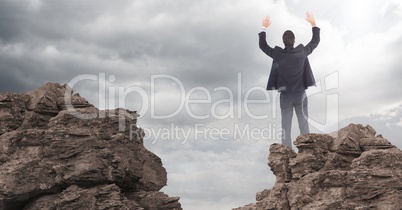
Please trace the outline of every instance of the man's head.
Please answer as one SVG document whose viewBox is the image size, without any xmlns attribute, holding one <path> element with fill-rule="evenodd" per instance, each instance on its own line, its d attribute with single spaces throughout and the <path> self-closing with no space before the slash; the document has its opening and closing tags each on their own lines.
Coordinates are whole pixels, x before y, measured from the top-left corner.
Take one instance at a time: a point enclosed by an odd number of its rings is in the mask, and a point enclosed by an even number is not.
<svg viewBox="0 0 402 210">
<path fill-rule="evenodd" d="M 295 37 L 293 32 L 289 30 L 288 30 L 286 31 L 285 31 L 282 38 L 283 38 L 283 42 L 286 47 L 288 46 L 292 47 L 294 45 L 295 41 Z"/>
</svg>

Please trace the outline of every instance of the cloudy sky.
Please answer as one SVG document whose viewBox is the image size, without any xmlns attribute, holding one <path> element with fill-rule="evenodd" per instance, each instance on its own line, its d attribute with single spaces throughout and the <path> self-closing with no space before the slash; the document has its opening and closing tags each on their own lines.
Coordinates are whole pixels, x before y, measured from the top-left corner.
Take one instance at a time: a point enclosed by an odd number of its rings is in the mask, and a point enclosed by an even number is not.
<svg viewBox="0 0 402 210">
<path fill-rule="evenodd" d="M 123 107 L 141 112 L 139 123 L 147 132 L 145 146 L 161 157 L 168 172 L 168 186 L 162 190 L 172 196 L 180 196 L 183 208 L 192 210 L 211 209 L 231 209 L 254 201 L 255 193 L 273 185 L 276 178 L 266 165 L 269 145 L 280 141 L 277 136 L 280 119 L 277 93 L 264 91 L 272 60 L 262 53 L 258 47 L 258 39 L 262 18 L 268 14 L 273 23 L 267 31 L 268 44 L 281 46 L 281 36 L 284 30 L 291 29 L 296 35 L 296 43 L 307 44 L 311 37 L 311 27 L 304 19 L 306 11 L 312 11 L 321 30 L 321 43 L 309 58 L 317 81 L 317 87 L 308 89 L 311 131 L 322 133 L 331 132 L 350 123 L 370 124 L 387 139 L 401 148 L 402 110 L 402 50 L 402 3 L 398 0 L 352 0 L 328 0 L 324 2 L 293 0 L 252 0 L 248 1 L 232 0 L 213 1 L 209 0 L 120 0 L 116 1 L 96 0 L 0 0 L 0 91 L 25 92 L 50 82 L 68 83 L 79 93 L 101 109 Z M 297 136 L 297 125 L 294 120 L 293 137 Z"/>
</svg>

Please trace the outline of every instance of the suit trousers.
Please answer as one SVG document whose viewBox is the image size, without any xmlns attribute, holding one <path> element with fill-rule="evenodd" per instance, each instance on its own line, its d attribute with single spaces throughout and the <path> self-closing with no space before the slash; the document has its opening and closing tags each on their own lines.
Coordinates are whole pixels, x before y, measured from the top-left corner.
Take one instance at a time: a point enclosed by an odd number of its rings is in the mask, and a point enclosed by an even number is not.
<svg viewBox="0 0 402 210">
<path fill-rule="evenodd" d="M 308 100 L 305 91 L 300 92 L 296 92 L 288 93 L 284 92 L 280 94 L 280 102 L 281 114 L 282 120 L 281 118 L 282 130 L 282 144 L 288 146 L 292 148 L 291 135 L 292 120 L 293 114 L 294 109 L 298 120 L 300 134 L 304 134 L 309 133 L 308 114 Z"/>
</svg>

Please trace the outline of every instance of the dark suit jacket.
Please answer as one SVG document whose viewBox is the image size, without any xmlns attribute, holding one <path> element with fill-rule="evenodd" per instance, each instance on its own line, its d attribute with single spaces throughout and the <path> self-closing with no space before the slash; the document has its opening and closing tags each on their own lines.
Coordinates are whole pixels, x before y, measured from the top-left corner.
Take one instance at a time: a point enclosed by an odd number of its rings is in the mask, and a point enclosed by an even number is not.
<svg viewBox="0 0 402 210">
<path fill-rule="evenodd" d="M 267 90 L 274 90 L 276 89 L 281 92 L 298 92 L 303 91 L 309 87 L 315 85 L 315 81 L 313 73 L 307 57 L 318 46 L 320 39 L 320 29 L 317 27 L 312 27 L 313 36 L 310 42 L 305 46 L 300 44 L 296 48 L 290 47 L 281 48 L 277 46 L 275 48 L 271 48 L 266 41 L 266 33 L 264 32 L 259 33 L 259 46 L 262 51 L 273 59 L 271 70 L 267 86 Z"/>
</svg>

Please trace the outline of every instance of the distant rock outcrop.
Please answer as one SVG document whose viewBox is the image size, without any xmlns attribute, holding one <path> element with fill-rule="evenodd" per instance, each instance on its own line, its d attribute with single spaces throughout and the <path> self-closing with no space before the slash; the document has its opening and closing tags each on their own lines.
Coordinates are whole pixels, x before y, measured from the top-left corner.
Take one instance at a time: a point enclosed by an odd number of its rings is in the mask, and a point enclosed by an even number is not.
<svg viewBox="0 0 402 210">
<path fill-rule="evenodd" d="M 136 126 L 136 113 L 121 109 L 115 110 L 100 111 L 77 94 L 66 100 L 72 103 L 66 103 L 65 93 L 73 91 L 66 85 L 49 83 L 35 90 L 27 93 L 0 93 L 0 210 L 13 210 L 18 209 L 31 210 L 38 209 L 145 209 L 149 210 L 170 209 L 182 209 L 177 197 L 170 197 L 159 191 L 167 183 L 167 175 L 160 158 L 143 147 L 143 131 Z"/>
<path fill-rule="evenodd" d="M 298 209 L 303 210 L 340 209 L 344 210 L 355 209 L 371 209 L 398 210 L 402 209 L 402 151 L 394 146 L 380 135 L 376 136 L 376 132 L 372 127 L 355 124 L 350 125 L 330 135 L 320 134 L 308 134 L 299 136 L 294 143 L 298 150 L 298 154 L 288 147 L 278 144 L 271 144 L 268 164 L 276 177 L 276 182 L 272 189 L 267 189 L 256 194 L 257 203 L 238 208 L 234 210 L 283 210 Z"/>
</svg>

